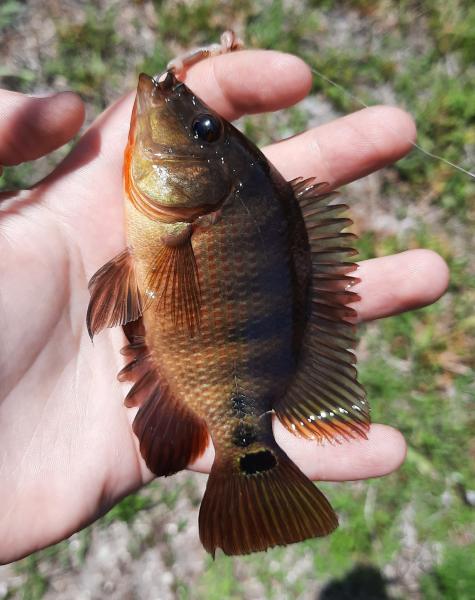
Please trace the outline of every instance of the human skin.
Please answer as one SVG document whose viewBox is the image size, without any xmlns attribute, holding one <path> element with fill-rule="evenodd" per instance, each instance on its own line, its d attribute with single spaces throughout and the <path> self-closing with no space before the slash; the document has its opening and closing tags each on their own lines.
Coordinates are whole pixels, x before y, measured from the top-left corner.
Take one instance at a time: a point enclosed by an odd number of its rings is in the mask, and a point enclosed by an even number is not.
<svg viewBox="0 0 475 600">
<path fill-rule="evenodd" d="M 83 135 L 69 156 L 44 180 L 29 191 L 0 195 L 0 502 L 0 562 L 7 563 L 64 538 L 98 518 L 124 496 L 153 479 L 142 460 L 131 427 L 135 411 L 122 406 L 127 386 L 116 381 L 116 373 L 123 365 L 119 349 L 125 342 L 120 328 L 103 332 L 91 342 L 86 331 L 85 317 L 89 296 L 86 285 L 92 273 L 125 247 L 122 192 L 122 153 L 126 142 L 133 95 L 127 95 L 104 112 Z M 335 188 L 402 158 L 410 149 L 416 132 L 410 116 L 396 108 L 374 106 L 263 149 L 286 178 L 313 176 Z M 287 107 L 304 98 L 311 86 L 311 71 L 299 58 L 271 51 L 242 51 L 202 61 L 189 69 L 185 83 L 226 119 Z M 362 299 L 353 305 L 361 322 L 383 317 L 433 303 L 447 288 L 448 272 L 444 261 L 432 251 L 416 250 L 362 262 L 356 275 L 362 280 L 354 289 Z M 0 90 L 0 164 L 12 165 L 41 156 L 70 140 L 82 126 L 85 111 L 79 98 L 71 92 L 40 99 Z M 316 480 L 342 481 L 382 476 L 398 468 L 404 459 L 406 447 L 401 433 L 389 426 L 372 424 L 367 441 L 354 441 L 331 447 L 294 437 L 277 422 L 273 424 L 277 441 L 306 474 Z M 213 462 L 212 444 L 191 469 L 207 472 Z"/>
</svg>

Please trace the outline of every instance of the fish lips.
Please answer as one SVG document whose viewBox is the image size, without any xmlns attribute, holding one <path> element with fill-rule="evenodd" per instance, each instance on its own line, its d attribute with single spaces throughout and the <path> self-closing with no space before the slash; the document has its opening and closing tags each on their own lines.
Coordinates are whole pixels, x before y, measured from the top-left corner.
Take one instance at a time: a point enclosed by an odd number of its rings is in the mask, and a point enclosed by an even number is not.
<svg viewBox="0 0 475 600">
<path fill-rule="evenodd" d="M 139 102 L 139 107 L 149 106 L 150 101 L 156 104 L 167 100 L 179 88 L 184 86 L 183 82 L 179 81 L 171 71 L 165 71 L 167 72 L 153 78 L 143 72 L 139 76 L 137 90 L 137 95 Z"/>
</svg>

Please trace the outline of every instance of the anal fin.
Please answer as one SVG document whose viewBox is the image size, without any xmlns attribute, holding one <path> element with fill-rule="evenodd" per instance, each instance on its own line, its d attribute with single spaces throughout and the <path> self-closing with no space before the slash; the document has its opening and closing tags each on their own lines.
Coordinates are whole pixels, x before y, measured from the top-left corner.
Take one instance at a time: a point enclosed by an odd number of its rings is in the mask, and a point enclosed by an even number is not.
<svg viewBox="0 0 475 600">
<path fill-rule="evenodd" d="M 163 386 L 158 383 L 139 411 L 133 423 L 133 429 L 139 440 L 141 453 L 149 469 L 157 476 L 167 476 L 184 469 L 204 452 L 208 444 L 208 432 L 205 422 L 181 402 L 174 397 L 169 387 Z"/>
<path fill-rule="evenodd" d="M 122 354 L 129 358 L 130 362 L 118 373 L 119 381 L 133 381 L 134 384 L 125 398 L 125 404 L 129 407 L 136 406 L 140 407 L 133 423 L 133 429 L 139 440 L 141 454 L 150 470 L 157 476 L 167 476 L 182 470 L 204 452 L 208 444 L 208 432 L 205 422 L 175 396 L 168 385 L 162 378 L 147 347 L 142 331 L 141 319 L 131 327 L 127 326 L 126 331 L 130 343 L 122 349 Z"/>
</svg>

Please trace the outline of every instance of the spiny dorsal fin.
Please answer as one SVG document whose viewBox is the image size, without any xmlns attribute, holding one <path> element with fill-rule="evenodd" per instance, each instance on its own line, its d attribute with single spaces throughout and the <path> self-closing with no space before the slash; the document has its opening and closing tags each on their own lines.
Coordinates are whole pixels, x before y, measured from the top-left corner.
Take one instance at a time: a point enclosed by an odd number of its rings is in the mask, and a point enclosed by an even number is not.
<svg viewBox="0 0 475 600">
<path fill-rule="evenodd" d="M 192 337 L 199 328 L 201 315 L 201 296 L 198 272 L 197 266 L 190 237 L 183 236 L 179 242 L 164 240 L 156 256 L 146 282 L 146 294 L 151 297 L 158 298 L 158 308 L 169 314 L 176 328 L 187 328 Z"/>
<path fill-rule="evenodd" d="M 93 276 L 88 285 L 91 296 L 87 313 L 87 328 L 91 338 L 106 327 L 112 327 L 134 321 L 140 317 L 144 309 L 142 298 L 139 290 L 130 249 L 127 248 L 122 252 L 99 269 Z"/>
<path fill-rule="evenodd" d="M 357 312 L 349 305 L 360 297 L 349 288 L 359 280 L 351 275 L 357 266 L 350 260 L 357 253 L 351 246 L 356 236 L 341 231 L 352 222 L 338 215 L 348 208 L 342 204 L 330 204 L 335 194 L 325 192 L 326 184 L 315 183 L 313 179 L 298 178 L 291 182 L 295 197 L 300 206 L 307 230 L 311 256 L 312 272 L 310 286 L 310 311 L 302 340 L 297 371 L 285 395 L 275 403 L 274 409 L 278 418 L 289 430 L 304 437 L 332 441 L 357 437 L 366 437 L 370 419 L 364 390 L 357 380 L 354 350 L 356 343 L 355 329 L 352 324 Z"/>
</svg>

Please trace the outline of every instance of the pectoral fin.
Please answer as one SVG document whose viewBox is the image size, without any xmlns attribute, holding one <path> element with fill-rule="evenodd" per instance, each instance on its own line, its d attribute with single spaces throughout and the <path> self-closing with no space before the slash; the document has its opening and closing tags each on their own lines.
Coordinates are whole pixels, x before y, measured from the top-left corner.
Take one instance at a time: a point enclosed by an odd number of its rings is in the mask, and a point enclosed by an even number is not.
<svg viewBox="0 0 475 600">
<path fill-rule="evenodd" d="M 356 251 L 350 246 L 356 236 L 341 231 L 352 221 L 338 216 L 347 206 L 340 204 L 330 204 L 333 194 L 321 193 L 321 185 L 300 178 L 292 182 L 296 199 L 300 205 L 307 230 L 310 245 L 312 268 L 310 287 L 310 311 L 302 340 L 297 371 L 285 395 L 275 403 L 274 408 L 277 416 L 287 429 L 304 437 L 322 439 L 329 441 L 366 436 L 370 420 L 365 392 L 357 379 L 356 360 L 353 350 L 357 344 L 353 322 L 356 312 L 350 305 L 360 297 L 349 288 L 358 280 L 350 275 L 357 267 L 351 260 Z"/>
<path fill-rule="evenodd" d="M 144 309 L 144 305 L 137 282 L 132 256 L 129 249 L 126 249 L 107 263 L 94 274 L 89 283 L 89 288 L 91 295 L 87 313 L 87 328 L 91 338 L 106 327 L 112 327 L 134 321 L 140 317 Z"/>
<path fill-rule="evenodd" d="M 168 235 L 162 239 L 162 244 L 158 251 L 146 282 L 147 295 L 159 298 L 158 307 L 170 315 L 173 322 L 177 328 L 187 329 L 191 337 L 200 328 L 201 308 L 201 296 L 198 271 L 191 240 L 191 225 L 185 224 L 184 229 L 175 235 Z"/>
</svg>

